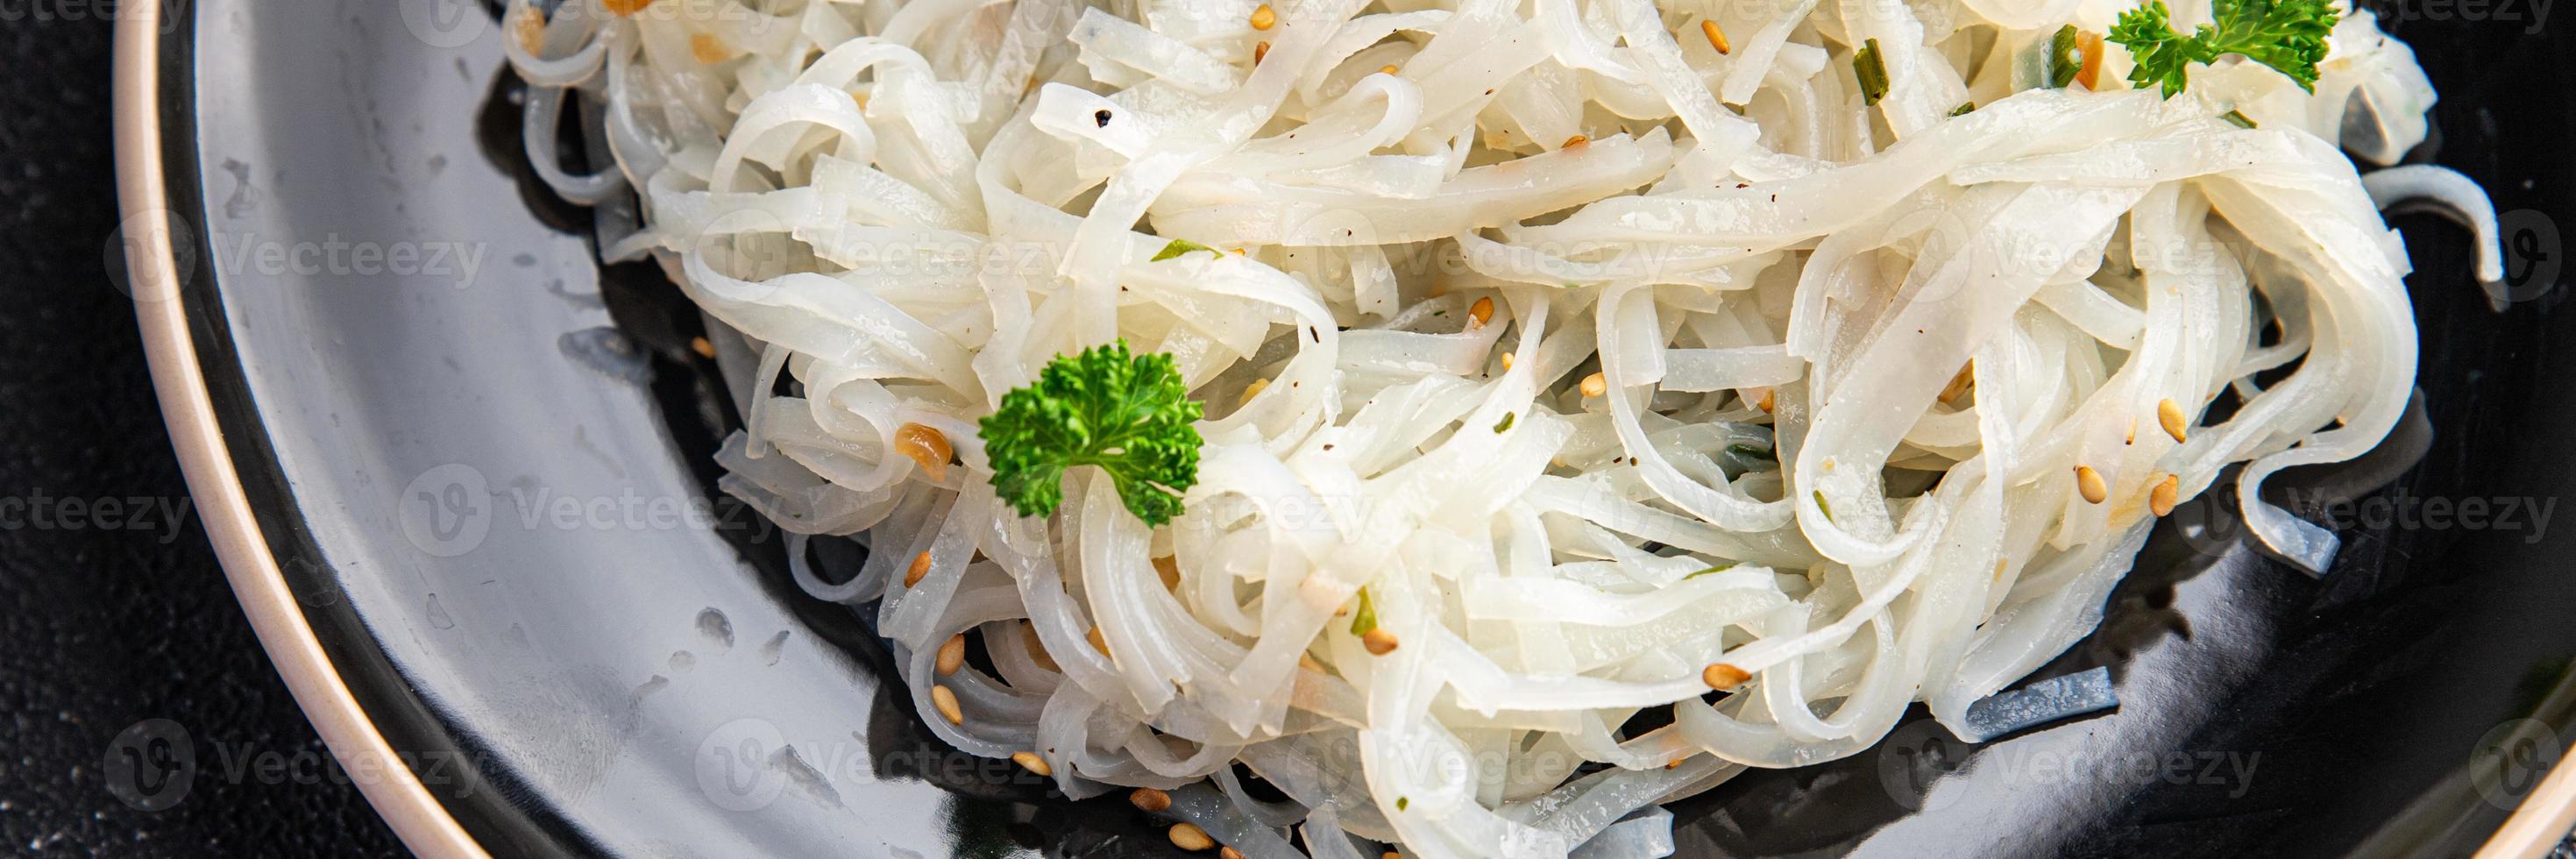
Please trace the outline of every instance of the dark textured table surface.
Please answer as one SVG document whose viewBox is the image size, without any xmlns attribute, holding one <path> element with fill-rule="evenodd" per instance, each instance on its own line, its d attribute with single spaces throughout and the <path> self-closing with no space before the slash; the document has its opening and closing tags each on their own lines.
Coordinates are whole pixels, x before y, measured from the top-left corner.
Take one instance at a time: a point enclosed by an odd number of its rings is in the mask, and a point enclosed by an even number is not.
<svg viewBox="0 0 2576 859">
<path fill-rule="evenodd" d="M 0 854 L 127 856 L 368 856 L 401 854 L 402 848 L 330 759 L 259 649 L 194 518 L 152 395 L 130 304 L 110 280 L 110 237 L 116 225 L 109 106 L 110 0 L 0 0 L 0 576 Z M 161 765 L 175 746 L 194 760 L 165 785 Z M 140 787 L 155 801 L 129 802 Z"/>
<path fill-rule="evenodd" d="M 116 224 L 109 114 L 110 23 L 99 18 L 107 2 L 0 3 L 0 200 L 0 477 L 0 735 L 0 853 L 21 855 L 174 856 L 336 856 L 400 854 L 400 845 L 329 758 L 261 652 L 195 520 L 151 391 L 131 306 L 108 278 L 107 241 Z M 156 755 L 169 747 L 131 742 L 137 738 L 171 739 L 174 729 L 196 761 L 183 783 L 149 784 L 177 802 L 159 810 L 134 807 L 111 790 L 110 762 L 133 749 Z"/>
</svg>

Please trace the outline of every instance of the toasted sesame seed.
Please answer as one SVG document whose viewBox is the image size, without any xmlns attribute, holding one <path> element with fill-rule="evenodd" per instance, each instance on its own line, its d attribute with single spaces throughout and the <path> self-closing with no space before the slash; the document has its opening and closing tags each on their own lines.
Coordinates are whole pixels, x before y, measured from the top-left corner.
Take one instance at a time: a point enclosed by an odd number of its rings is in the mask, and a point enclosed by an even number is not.
<svg viewBox="0 0 2576 859">
<path fill-rule="evenodd" d="M 1507 371 L 1511 369 L 1514 363 L 1515 358 L 1514 353 L 1509 352 L 1505 352 L 1500 355 L 1500 364 L 1502 368 Z"/>
<path fill-rule="evenodd" d="M 1271 45 L 1267 40 L 1257 44 L 1254 49 L 1253 60 L 1256 65 L 1260 63 L 1265 57 Z"/>
<path fill-rule="evenodd" d="M 1230 846 L 1224 846 L 1219 848 L 1219 855 L 1220 859 L 1245 859 L 1244 854 Z"/>
<path fill-rule="evenodd" d="M 1257 379 L 1247 386 L 1239 396 L 1238 407 L 1242 404 L 1249 402 L 1268 387 L 1270 380 L 1265 379 Z"/>
<path fill-rule="evenodd" d="M 1180 574 L 1178 569 L 1176 556 L 1161 556 L 1153 559 L 1152 563 L 1163 585 L 1167 591 L 1176 590 L 1180 581 Z"/>
<path fill-rule="evenodd" d="M 2158 517 L 2169 515 L 2175 507 L 2178 499 L 2179 483 L 2178 475 L 2168 474 L 2151 489 L 2149 501 L 2151 511 Z"/>
<path fill-rule="evenodd" d="M 712 344 L 705 336 L 692 337 L 690 345 L 693 352 L 703 358 L 715 358 L 715 350 Z"/>
<path fill-rule="evenodd" d="M 1094 625 L 1085 637 L 1089 644 L 1105 656 L 1109 655 L 1110 651 L 1101 629 Z"/>
<path fill-rule="evenodd" d="M 1025 620 L 1021 623 L 1025 646 L 1035 664 L 1046 671 L 1061 673 L 1061 667 L 1053 660 L 1051 655 L 1046 649 L 1033 623 Z"/>
<path fill-rule="evenodd" d="M 547 15 L 537 7 L 531 5 L 513 21 L 514 34 L 523 50 L 532 55 L 541 53 L 543 48 L 544 34 L 547 24 Z"/>
<path fill-rule="evenodd" d="M 701 64 L 715 64 L 723 61 L 730 56 L 730 51 L 721 40 L 709 33 L 696 33 L 691 36 L 689 41 L 692 57 Z"/>
<path fill-rule="evenodd" d="M 1725 663 L 1713 663 L 1704 668 L 1701 676 L 1704 683 L 1714 689 L 1723 690 L 1731 689 L 1750 679 L 1751 674 L 1736 666 Z"/>
<path fill-rule="evenodd" d="M 907 589 L 917 586 L 931 567 L 932 561 L 930 552 L 924 551 L 916 555 L 909 567 L 904 579 L 904 585 Z"/>
<path fill-rule="evenodd" d="M 1480 297 L 1474 302 L 1469 311 L 1474 327 L 1480 327 L 1489 323 L 1494 313 L 1494 303 L 1490 297 Z"/>
<path fill-rule="evenodd" d="M 1397 649 L 1400 643 L 1396 635 L 1382 627 L 1371 630 L 1362 636 L 1362 643 L 1369 653 L 1376 656 L 1382 656 Z"/>
<path fill-rule="evenodd" d="M 935 709 L 942 718 L 953 725 L 961 725 L 963 720 L 962 709 L 958 699 L 953 691 L 944 685 L 933 685 L 929 696 Z"/>
<path fill-rule="evenodd" d="M 952 675 L 964 664 L 966 645 L 964 636 L 960 634 L 951 637 L 940 646 L 935 659 L 935 671 L 942 676 Z"/>
<path fill-rule="evenodd" d="M 1129 798 L 1131 803 L 1141 810 L 1151 813 L 1159 813 L 1170 808 L 1172 800 L 1168 794 L 1162 790 L 1150 788 L 1138 788 L 1132 792 Z"/>
<path fill-rule="evenodd" d="M 1381 67 L 1378 72 L 1382 74 L 1393 75 L 1397 74 L 1400 70 L 1398 66 L 1394 64 L 1388 64 Z"/>
<path fill-rule="evenodd" d="M 1169 840 L 1177 847 L 1186 851 L 1203 851 L 1215 846 L 1215 841 L 1203 830 L 1194 824 L 1180 823 L 1171 827 L 1168 832 Z"/>
<path fill-rule="evenodd" d="M 2158 402 L 2157 413 L 2159 423 L 2168 436 L 2178 443 L 2187 441 L 2187 419 L 2179 405 L 2173 399 L 2167 398 Z"/>
<path fill-rule="evenodd" d="M 1762 393 L 1754 405 L 1766 414 L 1774 413 L 1776 389 L 1766 387 L 1761 389 Z"/>
<path fill-rule="evenodd" d="M 2075 470 L 2078 491 L 2086 502 L 2097 504 L 2104 502 L 2108 496 L 2108 485 L 2100 473 L 2091 467 L 2079 465 Z"/>
<path fill-rule="evenodd" d="M 894 447 L 896 452 L 912 459 L 927 477 L 934 482 L 943 480 L 950 460 L 953 455 L 953 449 L 947 437 L 939 430 L 916 423 L 906 423 L 899 426 L 894 436 Z"/>
<path fill-rule="evenodd" d="M 1577 134 L 1566 139 L 1562 144 L 1560 148 L 1571 148 L 1583 145 L 1589 141 L 1587 135 Z"/>
<path fill-rule="evenodd" d="M 1726 55 L 1730 53 L 1730 45 L 1724 32 L 1718 23 L 1712 19 L 1705 19 L 1700 23 L 1700 28 L 1703 34 L 1712 47 L 1721 55 Z"/>
<path fill-rule="evenodd" d="M 1579 389 L 1581 394 L 1586 397 L 1595 397 L 1604 395 L 1607 389 L 1605 376 L 1601 373 L 1597 372 L 1587 376 L 1580 382 Z"/>
<path fill-rule="evenodd" d="M 1272 28 L 1277 22 L 1276 13 L 1272 6 L 1267 3 L 1262 3 L 1250 14 L 1249 25 L 1256 30 L 1266 31 Z"/>
<path fill-rule="evenodd" d="M 1022 751 L 1011 754 L 1011 760 L 1023 768 L 1042 777 L 1052 776 L 1052 768 L 1045 760 L 1032 752 Z"/>
<path fill-rule="evenodd" d="M 1326 667 L 1315 659 L 1311 654 L 1301 653 L 1299 659 L 1299 666 L 1318 673 L 1329 673 Z"/>
</svg>

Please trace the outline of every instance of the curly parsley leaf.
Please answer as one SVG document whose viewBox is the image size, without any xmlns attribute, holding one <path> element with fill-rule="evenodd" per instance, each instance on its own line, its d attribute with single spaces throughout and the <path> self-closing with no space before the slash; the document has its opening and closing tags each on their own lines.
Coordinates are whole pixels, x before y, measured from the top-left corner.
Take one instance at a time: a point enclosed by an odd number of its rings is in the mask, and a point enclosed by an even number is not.
<svg viewBox="0 0 2576 859">
<path fill-rule="evenodd" d="M 2105 38 L 2128 48 L 2136 61 L 2127 78 L 2135 85 L 2158 84 L 2167 98 L 2180 92 L 2187 86 L 2186 65 L 2193 63 L 2207 64 L 2226 54 L 2236 54 L 2278 70 L 2312 92 L 2318 74 L 2316 66 L 2327 56 L 2326 38 L 2339 18 L 2329 0 L 2214 0 L 2214 25 L 2201 25 L 2190 36 L 2172 29 L 2169 10 L 2161 0 L 2152 1 L 2123 13 Z"/>
<path fill-rule="evenodd" d="M 1125 506 L 1149 525 L 1163 525 L 1184 510 L 1180 493 L 1196 483 L 1202 440 L 1194 424 L 1202 415 L 1202 405 L 1190 399 L 1172 356 L 1160 353 L 1133 354 L 1122 340 L 1049 362 L 1035 384 L 1006 393 L 997 412 L 982 419 L 979 433 L 995 473 L 991 481 L 999 497 L 1024 516 L 1050 515 L 1062 502 L 1061 475 L 1071 466 L 1097 466 L 1111 477 Z"/>
</svg>

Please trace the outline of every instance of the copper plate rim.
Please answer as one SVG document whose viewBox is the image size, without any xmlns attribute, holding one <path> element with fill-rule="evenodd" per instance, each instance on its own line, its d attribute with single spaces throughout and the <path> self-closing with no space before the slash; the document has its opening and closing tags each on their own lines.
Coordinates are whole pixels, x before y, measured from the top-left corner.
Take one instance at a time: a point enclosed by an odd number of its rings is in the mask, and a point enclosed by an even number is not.
<svg viewBox="0 0 2576 859">
<path fill-rule="evenodd" d="M 371 774 L 352 780 L 410 850 L 423 857 L 478 859 L 489 855 L 417 777 L 374 724 L 332 662 L 292 592 L 257 523 L 232 456 L 221 433 L 178 287 L 182 280 L 174 255 L 163 153 L 161 57 L 162 18 L 169 3 L 121 3 L 117 19 L 113 60 L 114 140 L 119 205 L 125 218 L 124 249 L 134 295 L 168 297 L 134 302 L 150 371 L 168 430 L 201 519 L 232 588 L 263 647 L 294 698 L 346 772 Z"/>
<path fill-rule="evenodd" d="M 219 427 L 177 286 L 182 280 L 173 254 L 162 152 L 159 40 L 166 3 L 129 3 L 120 7 L 113 53 L 114 138 L 119 203 L 127 225 L 124 248 L 134 294 L 170 296 L 167 300 L 137 300 L 136 310 L 154 387 L 188 486 L 231 587 L 290 692 L 341 764 L 351 772 L 383 773 L 385 777 L 355 780 L 365 797 L 409 849 L 424 857 L 485 857 L 489 855 L 399 757 L 346 685 L 302 611 L 253 516 L 248 497 Z M 2542 856 L 2576 828 L 2576 763 L 2561 762 L 2475 854 L 2480 859 L 2527 859 Z"/>
</svg>

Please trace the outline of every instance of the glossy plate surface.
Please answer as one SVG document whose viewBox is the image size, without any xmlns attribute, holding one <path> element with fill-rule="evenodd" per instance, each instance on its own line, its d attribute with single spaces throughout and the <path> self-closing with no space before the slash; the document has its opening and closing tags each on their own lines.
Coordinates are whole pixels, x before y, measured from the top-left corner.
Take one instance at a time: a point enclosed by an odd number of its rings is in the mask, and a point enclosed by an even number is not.
<svg viewBox="0 0 2576 859">
<path fill-rule="evenodd" d="M 804 599 L 784 578 L 778 534 L 707 493 L 722 387 L 685 344 L 697 325 L 651 268 L 597 266 L 585 212 L 552 200 L 523 167 L 515 97 L 488 9 L 441 0 L 314 5 L 205 0 L 158 30 L 158 99 L 184 315 L 230 464 L 313 637 L 374 725 L 455 820 L 490 852 L 668 856 L 1149 855 L 1168 851 L 1157 830 L 1115 798 L 1067 804 L 1013 769 L 937 747 L 881 683 L 885 654 L 845 610 Z M 2463 236 L 2432 215 L 2404 215 L 2423 350 L 2417 421 L 2369 461 L 2297 479 L 2293 500 L 2342 527 L 2346 546 L 2332 574 L 2315 581 L 2241 548 L 2223 504 L 2190 505 L 2158 532 L 2097 633 L 2042 674 L 2111 666 L 2124 704 L 2116 713 L 1971 747 L 1918 720 L 1869 753 L 1811 769 L 1750 774 L 1676 808 L 1681 856 L 2142 854 L 2211 856 L 2465 853 L 2484 843 L 2556 760 L 2576 714 L 2576 570 L 2551 512 L 2576 480 L 2576 401 L 2567 391 L 2572 318 L 2556 285 L 2570 192 L 2571 38 L 2494 8 L 2474 20 L 2416 9 L 2395 21 L 2442 91 L 2440 143 L 2417 153 L 2485 182 L 2504 214 L 2517 286 L 2500 315 L 2470 282 Z"/>
</svg>

